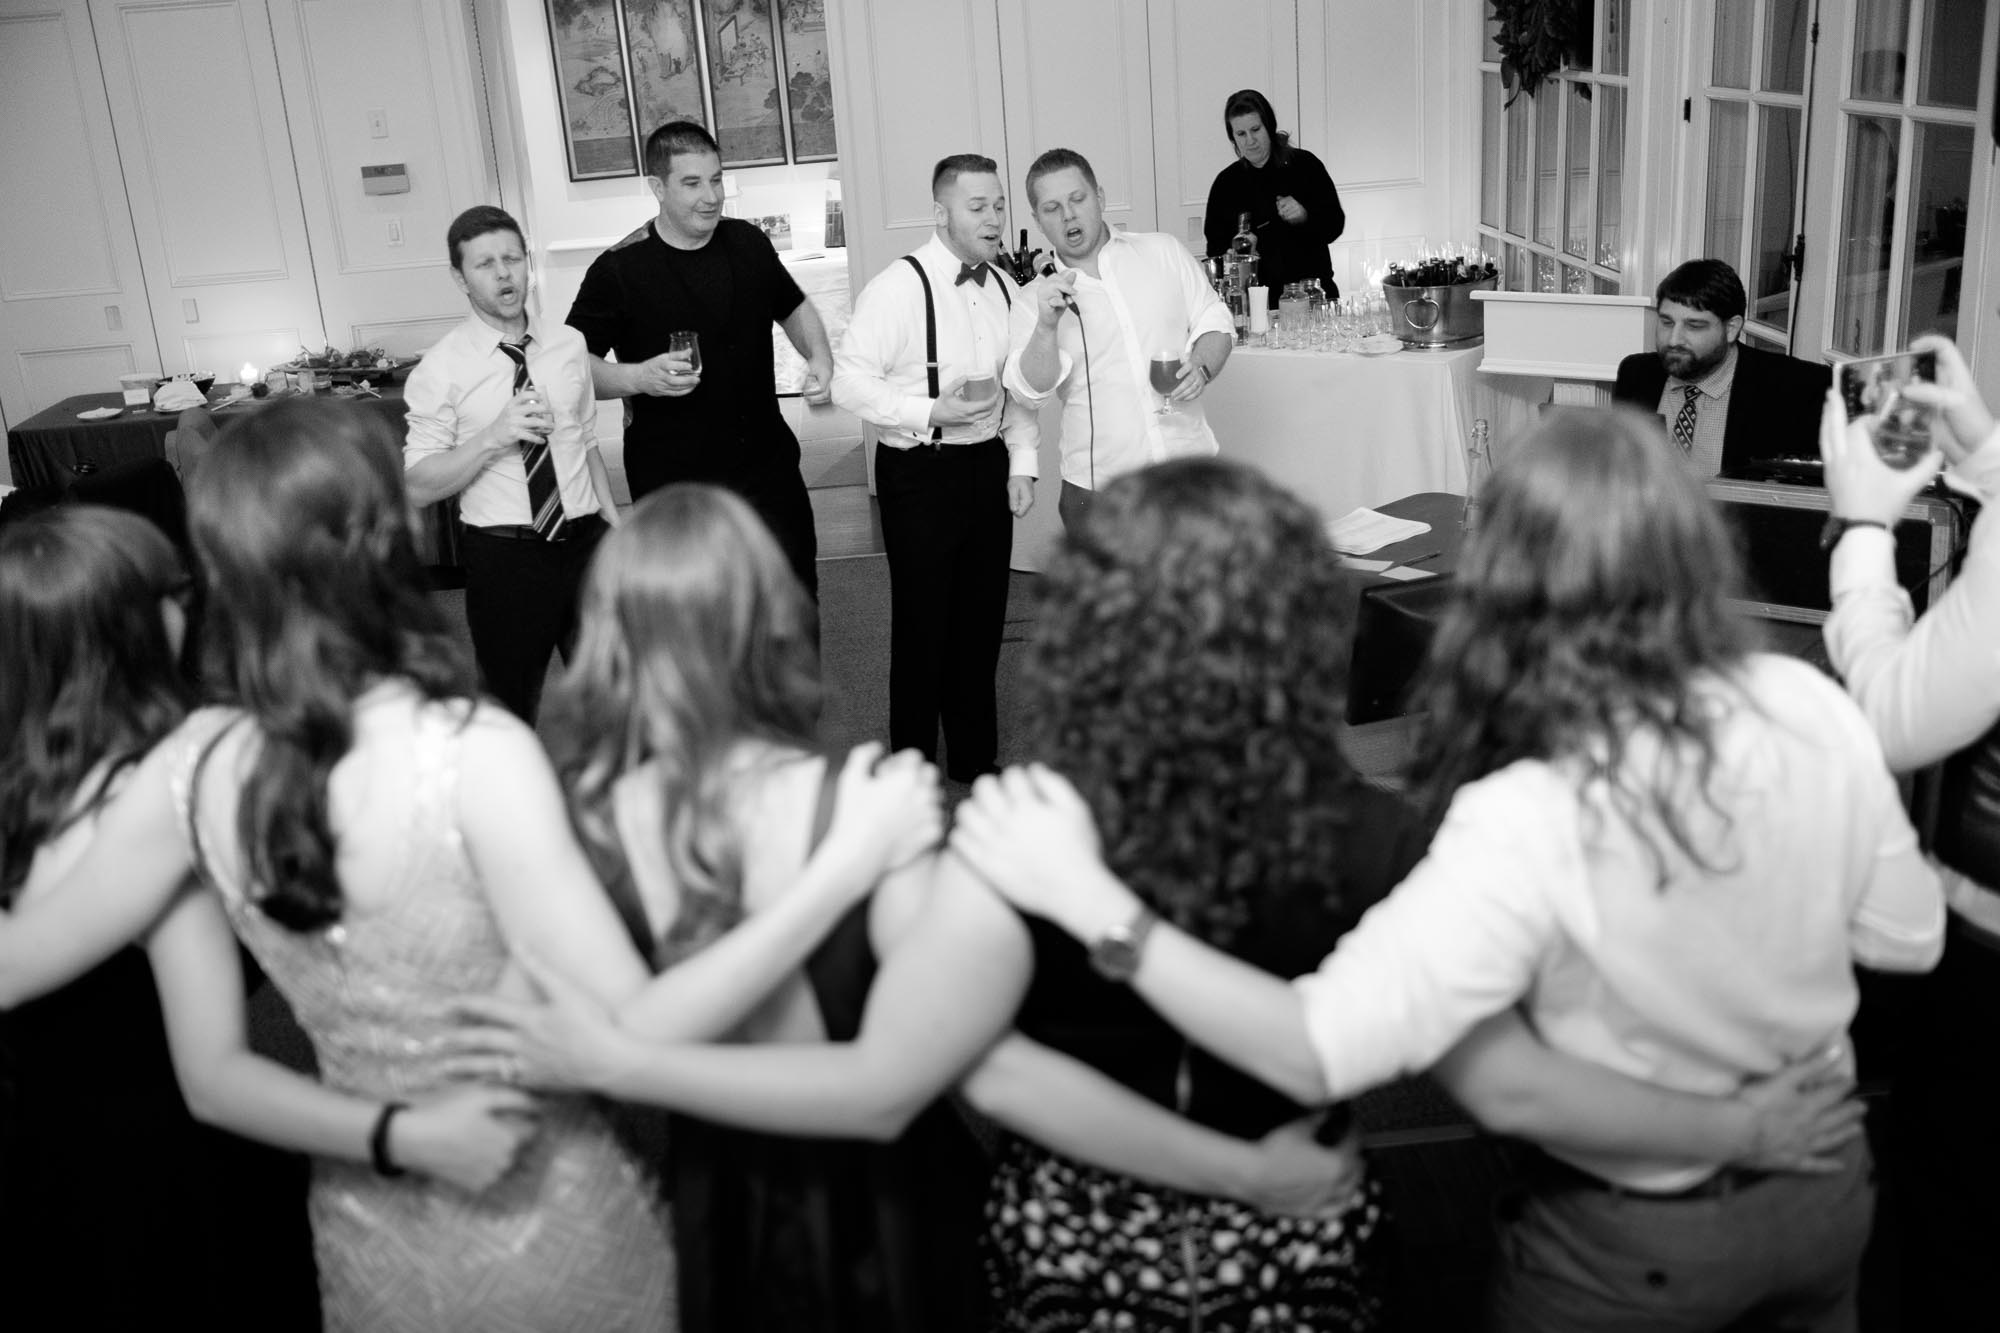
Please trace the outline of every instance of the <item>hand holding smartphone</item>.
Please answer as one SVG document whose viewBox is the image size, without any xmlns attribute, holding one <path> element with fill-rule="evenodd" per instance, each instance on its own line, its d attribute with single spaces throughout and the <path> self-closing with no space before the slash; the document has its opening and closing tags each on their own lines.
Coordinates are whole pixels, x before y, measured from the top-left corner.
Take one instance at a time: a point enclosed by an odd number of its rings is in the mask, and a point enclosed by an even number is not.
<svg viewBox="0 0 2000 1333">
<path fill-rule="evenodd" d="M 1851 360 L 1839 366 L 1836 380 L 1849 422 L 1867 414 L 1880 418 L 1869 436 L 1880 459 L 1891 468 L 1906 469 L 1914 467 L 1931 453 L 1934 410 L 1930 404 L 1913 401 L 1903 391 L 1912 381 L 1937 382 L 1936 354 L 1930 350 Z"/>
</svg>

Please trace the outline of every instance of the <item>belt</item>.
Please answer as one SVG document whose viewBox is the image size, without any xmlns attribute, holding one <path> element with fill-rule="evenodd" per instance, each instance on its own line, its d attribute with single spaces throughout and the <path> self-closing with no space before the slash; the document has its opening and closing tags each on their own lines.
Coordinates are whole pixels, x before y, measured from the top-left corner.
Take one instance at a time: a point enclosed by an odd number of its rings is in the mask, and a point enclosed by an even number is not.
<svg viewBox="0 0 2000 1333">
<path fill-rule="evenodd" d="M 1706 1178 L 1681 1190 L 1653 1191 L 1629 1186 L 1608 1180 L 1545 1153 L 1539 1155 L 1536 1172 L 1542 1182 L 1554 1188 L 1597 1191 L 1644 1201 L 1665 1203 L 1716 1199 L 1742 1192 L 1770 1178 L 1773 1173 L 1741 1167 L 1725 1166 Z"/>
<path fill-rule="evenodd" d="M 969 449 L 984 445 L 1001 443 L 1000 436 L 980 440 L 963 442 L 945 441 L 935 441 L 928 439 L 918 439 L 910 446 L 901 448 L 900 451 L 910 455 L 940 454 L 948 450 Z"/>
<path fill-rule="evenodd" d="M 606 525 L 600 514 L 595 512 L 568 520 L 554 537 L 545 537 L 531 525 L 466 525 L 465 532 L 502 539 L 547 542 L 561 542 L 593 535 Z"/>
</svg>

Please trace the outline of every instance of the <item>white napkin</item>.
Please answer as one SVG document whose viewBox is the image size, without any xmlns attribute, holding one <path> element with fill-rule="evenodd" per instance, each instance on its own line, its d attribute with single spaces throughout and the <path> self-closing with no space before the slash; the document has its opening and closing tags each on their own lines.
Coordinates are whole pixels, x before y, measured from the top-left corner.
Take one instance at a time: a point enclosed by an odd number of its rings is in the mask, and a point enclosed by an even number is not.
<svg viewBox="0 0 2000 1333">
<path fill-rule="evenodd" d="M 176 379 L 165 382 L 155 392 L 153 402 L 156 409 L 163 411 L 178 411 L 205 405 L 206 395 L 192 381 Z"/>
<path fill-rule="evenodd" d="M 1430 525 L 1417 521 L 1392 517 L 1363 507 L 1327 524 L 1327 536 L 1337 552 L 1348 554 L 1364 554 L 1377 550 L 1386 545 L 1430 531 Z"/>
</svg>

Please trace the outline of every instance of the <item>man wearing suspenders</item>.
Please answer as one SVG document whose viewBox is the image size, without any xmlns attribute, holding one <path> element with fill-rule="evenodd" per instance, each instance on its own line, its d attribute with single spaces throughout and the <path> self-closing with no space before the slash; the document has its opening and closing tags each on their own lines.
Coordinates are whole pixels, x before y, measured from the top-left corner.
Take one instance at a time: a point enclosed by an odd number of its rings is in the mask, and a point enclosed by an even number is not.
<svg viewBox="0 0 2000 1333">
<path fill-rule="evenodd" d="M 1038 430 L 1033 412 L 1004 394 L 998 381 L 1008 349 L 1009 313 L 1019 294 L 1008 277 L 992 265 L 1006 231 L 1006 204 L 996 162 L 973 153 L 940 160 L 933 173 L 935 234 L 926 244 L 878 274 L 862 291 L 836 357 L 832 393 L 837 404 L 877 427 L 876 482 L 891 585 L 890 745 L 894 749 L 917 748 L 935 762 L 941 723 L 946 775 L 962 783 L 997 768 L 997 716 L 994 681 L 1006 607 L 1013 519 L 1025 515 L 1033 502 Z"/>
</svg>

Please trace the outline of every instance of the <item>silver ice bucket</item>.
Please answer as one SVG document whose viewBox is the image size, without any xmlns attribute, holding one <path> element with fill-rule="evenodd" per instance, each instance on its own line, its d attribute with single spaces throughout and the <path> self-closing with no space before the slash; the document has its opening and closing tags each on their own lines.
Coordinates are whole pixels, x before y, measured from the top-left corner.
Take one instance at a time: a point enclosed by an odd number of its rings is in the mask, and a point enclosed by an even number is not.
<svg viewBox="0 0 2000 1333">
<path fill-rule="evenodd" d="M 1488 278 L 1477 281 L 1437 286 L 1402 286 L 1385 281 L 1381 287 L 1393 322 L 1393 330 L 1405 345 L 1416 347 L 1440 347 L 1466 344 L 1483 338 L 1483 304 L 1472 299 L 1472 292 L 1497 289 L 1497 279 Z"/>
</svg>

